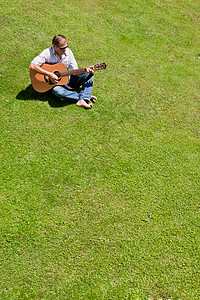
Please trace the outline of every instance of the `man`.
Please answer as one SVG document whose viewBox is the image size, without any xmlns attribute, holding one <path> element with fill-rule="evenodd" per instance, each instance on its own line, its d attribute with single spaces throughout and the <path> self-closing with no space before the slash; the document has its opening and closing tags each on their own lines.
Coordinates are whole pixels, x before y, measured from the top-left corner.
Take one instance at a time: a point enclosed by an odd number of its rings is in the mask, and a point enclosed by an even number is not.
<svg viewBox="0 0 200 300">
<path fill-rule="evenodd" d="M 52 43 L 52 47 L 50 47 L 41 52 L 38 56 L 34 58 L 29 67 L 29 68 L 41 74 L 48 76 L 51 82 L 56 83 L 58 82 L 58 78 L 55 74 L 41 68 L 42 64 L 47 63 L 47 64 L 64 63 L 68 70 L 78 69 L 77 63 L 72 52 L 68 47 L 67 40 L 64 35 L 59 34 L 53 37 Z M 62 85 L 57 85 L 52 88 L 52 93 L 60 99 L 63 98 L 75 101 L 76 105 L 87 109 L 91 109 L 93 105 L 90 101 L 94 102 L 98 99 L 94 96 L 92 96 L 92 92 L 94 76 L 94 66 L 89 66 L 91 67 L 86 68 L 86 74 L 80 75 L 70 75 L 68 84 L 64 86 Z"/>
</svg>

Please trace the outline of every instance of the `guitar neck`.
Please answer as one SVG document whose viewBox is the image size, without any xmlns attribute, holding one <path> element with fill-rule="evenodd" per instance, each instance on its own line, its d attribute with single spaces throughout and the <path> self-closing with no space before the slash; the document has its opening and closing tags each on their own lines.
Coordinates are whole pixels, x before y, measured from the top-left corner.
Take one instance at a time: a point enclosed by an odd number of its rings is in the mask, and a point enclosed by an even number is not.
<svg viewBox="0 0 200 300">
<path fill-rule="evenodd" d="M 60 76 L 63 77 L 71 75 L 81 75 L 87 73 L 86 70 L 86 68 L 80 68 L 82 69 L 77 69 L 71 70 L 60 72 Z"/>
</svg>

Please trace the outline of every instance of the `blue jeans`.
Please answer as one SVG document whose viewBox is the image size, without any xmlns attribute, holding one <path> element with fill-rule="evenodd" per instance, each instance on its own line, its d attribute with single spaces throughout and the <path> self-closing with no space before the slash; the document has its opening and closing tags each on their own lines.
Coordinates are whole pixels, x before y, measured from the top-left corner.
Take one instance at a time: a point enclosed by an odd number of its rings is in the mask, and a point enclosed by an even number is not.
<svg viewBox="0 0 200 300">
<path fill-rule="evenodd" d="M 87 102 L 89 102 L 91 98 L 93 86 L 94 76 L 89 74 L 85 74 L 81 75 L 76 75 L 78 76 L 71 75 L 70 79 L 67 85 L 73 89 L 68 89 L 68 88 L 62 85 L 57 85 L 53 87 L 52 92 L 57 98 L 62 99 L 67 99 L 72 100 L 76 102 L 79 100 L 83 99 Z M 89 77 L 88 81 L 87 79 L 88 75 Z M 82 85 L 81 87 L 80 89 L 80 85 Z"/>
</svg>

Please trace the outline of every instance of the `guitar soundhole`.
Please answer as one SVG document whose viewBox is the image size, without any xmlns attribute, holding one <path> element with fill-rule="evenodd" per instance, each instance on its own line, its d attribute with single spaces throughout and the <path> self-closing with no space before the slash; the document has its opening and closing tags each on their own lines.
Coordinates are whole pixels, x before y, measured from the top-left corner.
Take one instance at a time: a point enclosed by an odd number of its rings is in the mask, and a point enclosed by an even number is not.
<svg viewBox="0 0 200 300">
<path fill-rule="evenodd" d="M 58 71 L 54 71 L 54 73 L 57 77 L 61 79 L 60 76 L 60 72 Z"/>
<path fill-rule="evenodd" d="M 61 79 L 61 75 L 59 71 L 55 71 L 54 74 L 58 77 L 58 81 L 62 80 Z"/>
<path fill-rule="evenodd" d="M 53 83 L 47 75 L 44 76 L 45 82 L 46 82 L 50 84 L 51 85 L 56 84 L 54 83 Z M 57 75 L 58 79 L 59 82 L 61 80 L 61 76 L 59 71 L 55 71 L 54 74 Z"/>
</svg>

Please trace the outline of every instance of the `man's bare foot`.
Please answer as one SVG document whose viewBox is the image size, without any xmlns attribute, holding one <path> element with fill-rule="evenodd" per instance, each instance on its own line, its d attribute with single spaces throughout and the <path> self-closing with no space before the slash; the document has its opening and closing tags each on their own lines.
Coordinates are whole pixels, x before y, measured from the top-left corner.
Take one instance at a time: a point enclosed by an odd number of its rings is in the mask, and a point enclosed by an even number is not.
<svg viewBox="0 0 200 300">
<path fill-rule="evenodd" d="M 76 103 L 76 105 L 87 109 L 91 109 L 93 105 L 92 104 L 88 104 L 85 100 L 82 99 L 80 100 Z"/>
<path fill-rule="evenodd" d="M 95 103 L 97 99 L 98 98 L 92 95 L 90 100 Z"/>
</svg>

